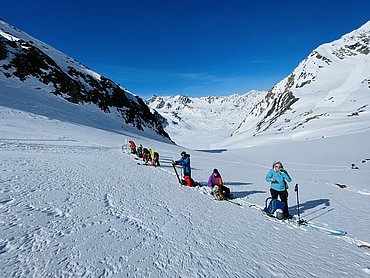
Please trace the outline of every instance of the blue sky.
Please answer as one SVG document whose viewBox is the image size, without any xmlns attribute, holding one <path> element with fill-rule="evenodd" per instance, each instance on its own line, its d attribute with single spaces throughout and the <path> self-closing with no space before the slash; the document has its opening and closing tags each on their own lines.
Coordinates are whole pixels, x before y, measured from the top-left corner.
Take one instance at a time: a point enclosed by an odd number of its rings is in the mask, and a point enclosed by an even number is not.
<svg viewBox="0 0 370 278">
<path fill-rule="evenodd" d="M 233 93 L 244 93 L 252 89 L 261 90 L 268 89 L 285 77 L 314 49 L 321 44 L 332 41 L 353 30 L 358 28 L 370 19 L 370 0 L 334 1 L 308 1 L 292 0 L 238 1 L 230 0 L 208 1 L 180 0 L 164 1 L 136 0 L 74 1 L 26 0 L 8 1 L 2 4 L 0 16 L 3 20 L 54 47 L 140 96 L 146 98 L 154 94 L 161 95 L 183 94 L 196 97 L 211 95 L 229 95 Z"/>
</svg>

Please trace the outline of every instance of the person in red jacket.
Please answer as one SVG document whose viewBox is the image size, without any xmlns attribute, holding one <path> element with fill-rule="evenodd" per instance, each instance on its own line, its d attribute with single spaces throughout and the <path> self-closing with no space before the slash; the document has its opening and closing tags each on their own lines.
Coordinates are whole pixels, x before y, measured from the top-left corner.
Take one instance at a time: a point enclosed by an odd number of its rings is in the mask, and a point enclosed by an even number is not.
<svg viewBox="0 0 370 278">
<path fill-rule="evenodd" d="M 134 141 L 131 140 L 129 141 L 130 145 L 131 153 L 134 154 L 136 154 L 136 143 L 135 145 Z"/>
</svg>

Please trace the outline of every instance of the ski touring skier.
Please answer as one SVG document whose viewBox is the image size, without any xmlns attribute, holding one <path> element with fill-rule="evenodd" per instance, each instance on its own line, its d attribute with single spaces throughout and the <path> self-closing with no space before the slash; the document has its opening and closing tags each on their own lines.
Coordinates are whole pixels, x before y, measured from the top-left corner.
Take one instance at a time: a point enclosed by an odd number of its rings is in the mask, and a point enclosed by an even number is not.
<svg viewBox="0 0 370 278">
<path fill-rule="evenodd" d="M 159 153 L 155 151 L 153 153 L 153 159 L 151 165 L 152 166 L 157 167 L 155 166 L 160 166 L 159 159 Z"/>
<path fill-rule="evenodd" d="M 292 180 L 287 171 L 283 168 L 283 164 L 279 161 L 274 161 L 272 167 L 266 176 L 266 181 L 270 183 L 270 191 L 272 200 L 276 200 L 279 197 L 284 204 L 283 214 L 285 219 L 289 219 L 293 217 L 289 214 L 288 205 L 288 182 L 291 182 Z"/>
<path fill-rule="evenodd" d="M 136 154 L 136 146 L 133 140 L 131 140 L 129 141 L 130 145 L 131 153 L 134 154 Z"/>
<path fill-rule="evenodd" d="M 144 148 L 143 151 L 143 160 L 145 165 L 149 165 L 147 164 L 152 160 L 149 150 L 146 148 Z"/>
<path fill-rule="evenodd" d="M 222 178 L 218 170 L 219 169 L 214 169 L 208 181 L 208 186 L 211 190 L 215 197 L 215 199 L 220 200 L 224 200 L 229 198 L 230 194 L 230 190 L 228 187 L 224 186 Z"/>
<path fill-rule="evenodd" d="M 137 156 L 140 158 L 144 157 L 143 156 L 143 147 L 141 143 L 137 149 Z"/>
<path fill-rule="evenodd" d="M 181 154 L 181 158 L 178 160 L 177 161 L 173 160 L 172 163 L 175 165 L 180 165 L 183 167 L 184 183 L 185 185 L 190 186 L 195 186 L 195 182 L 194 181 L 191 177 L 190 155 L 191 154 L 188 154 L 184 151 L 182 151 Z"/>
</svg>

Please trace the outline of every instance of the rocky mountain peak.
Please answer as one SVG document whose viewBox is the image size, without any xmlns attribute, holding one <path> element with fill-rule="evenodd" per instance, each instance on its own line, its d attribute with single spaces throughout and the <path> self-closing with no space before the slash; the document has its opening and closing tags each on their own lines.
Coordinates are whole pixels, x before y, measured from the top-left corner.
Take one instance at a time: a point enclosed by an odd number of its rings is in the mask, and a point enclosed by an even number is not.
<svg viewBox="0 0 370 278">
<path fill-rule="evenodd" d="M 140 97 L 133 95 L 125 89 L 111 80 L 103 76 L 92 71 L 85 66 L 64 54 L 19 30 L 3 21 L 0 21 L 0 77 L 8 79 L 16 79 L 26 83 L 29 82 L 35 91 L 40 90 L 47 91 L 55 95 L 60 96 L 70 102 L 77 104 L 84 104 L 89 103 L 95 105 L 106 113 L 115 113 L 122 118 L 125 124 L 133 126 L 139 130 L 143 131 L 147 128 L 155 131 L 158 135 L 169 138 L 168 134 L 164 130 L 162 125 L 163 119 L 157 114 L 152 114 L 149 108 Z"/>
</svg>

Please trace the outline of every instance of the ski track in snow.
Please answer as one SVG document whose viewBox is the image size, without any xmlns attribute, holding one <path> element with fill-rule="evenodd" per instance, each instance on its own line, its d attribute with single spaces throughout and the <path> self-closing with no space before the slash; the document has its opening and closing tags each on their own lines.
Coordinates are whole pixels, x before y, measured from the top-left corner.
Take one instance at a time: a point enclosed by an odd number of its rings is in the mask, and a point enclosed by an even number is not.
<svg viewBox="0 0 370 278">
<path fill-rule="evenodd" d="M 361 256 L 349 246 L 333 244 L 333 249 L 328 253 L 339 257 L 328 262 L 323 269 L 318 269 L 316 260 L 310 260 L 313 251 L 317 249 L 319 260 L 329 254 L 320 250 L 320 243 L 313 244 L 309 250 L 300 249 L 296 256 L 291 256 L 287 247 L 278 248 L 271 244 L 272 233 L 277 233 L 286 241 L 289 234 L 303 229 L 279 223 L 272 223 L 273 228 L 261 235 L 261 231 L 265 229 L 266 221 L 256 220 L 262 216 L 253 210 L 246 210 L 225 202 L 214 202 L 211 196 L 201 194 L 191 188 L 176 186 L 176 179 L 164 162 L 161 168 L 138 166 L 137 161 L 122 154 L 119 148 L 89 146 L 77 141 L 39 141 L 15 140 L 1 140 L 1 197 L 0 204 L 1 216 L 0 260 L 4 277 L 121 277 L 125 276 L 144 277 L 294 277 L 324 277 L 318 273 L 326 273 L 327 277 L 348 276 L 346 256 L 340 255 L 346 252 L 353 253 L 361 260 Z M 207 204 L 200 209 L 220 210 L 221 214 L 199 210 L 199 202 Z M 358 263 L 358 273 L 368 273 L 362 263 Z M 304 268 L 295 267 L 303 261 L 307 261 Z M 305 236 L 321 237 L 307 231 Z M 226 216 L 235 220 L 230 222 L 223 220 Z M 246 214 L 250 214 L 251 219 L 246 218 Z M 200 187 L 201 193 L 207 193 Z"/>
</svg>

